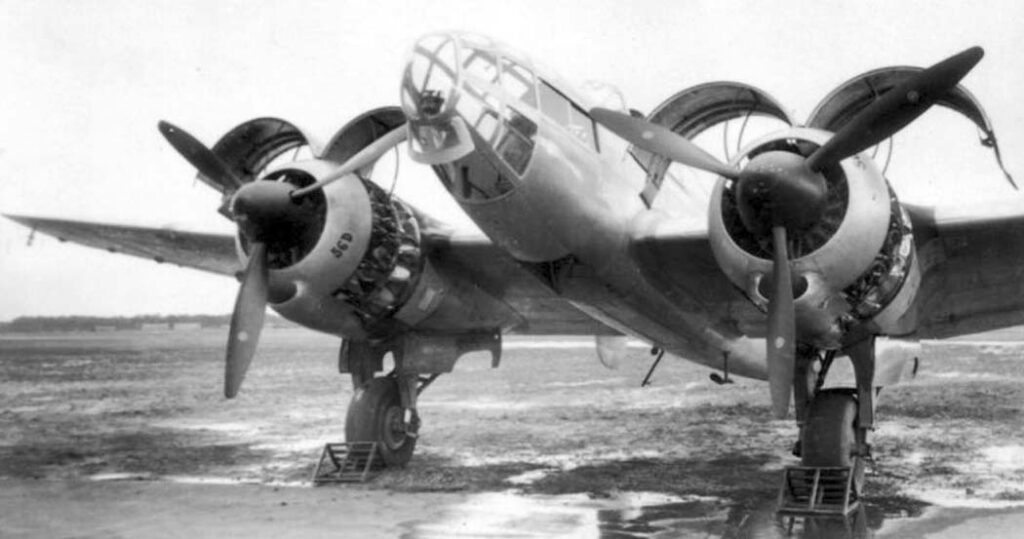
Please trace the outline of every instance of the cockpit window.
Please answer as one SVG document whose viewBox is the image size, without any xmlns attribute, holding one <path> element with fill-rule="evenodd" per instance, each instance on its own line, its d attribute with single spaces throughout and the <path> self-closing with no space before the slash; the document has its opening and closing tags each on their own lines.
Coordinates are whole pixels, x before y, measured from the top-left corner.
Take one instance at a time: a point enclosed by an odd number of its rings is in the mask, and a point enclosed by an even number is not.
<svg viewBox="0 0 1024 539">
<path fill-rule="evenodd" d="M 514 108 L 508 107 L 506 111 L 506 122 L 508 127 L 498 145 L 497 149 L 503 160 L 519 175 L 523 174 L 532 154 L 537 127 L 535 123 Z"/>
<path fill-rule="evenodd" d="M 540 93 L 541 109 L 544 114 L 559 124 L 565 126 L 569 125 L 569 102 L 564 96 L 547 83 L 542 81 L 540 85 Z"/>
<path fill-rule="evenodd" d="M 585 111 L 567 98 L 546 82 L 541 80 L 540 91 L 541 110 L 544 114 L 565 128 L 582 142 L 592 149 L 597 150 L 597 140 L 595 134 L 595 126 L 593 121 Z"/>
<path fill-rule="evenodd" d="M 456 109 L 474 130 L 485 140 L 493 143 L 498 133 L 499 125 L 499 119 L 500 101 L 492 95 L 468 80 L 464 86 L 466 92 L 456 105 Z"/>
<path fill-rule="evenodd" d="M 578 106 L 570 102 L 570 117 L 568 126 L 568 130 L 579 139 L 592 148 L 597 149 L 595 133 L 595 126 L 593 120 Z"/>
<path fill-rule="evenodd" d="M 520 65 L 506 58 L 502 59 L 502 72 L 501 83 L 504 90 L 511 96 L 533 107 L 537 107 L 535 84 L 532 72 L 531 72 Z"/>
<path fill-rule="evenodd" d="M 499 73 L 495 56 L 490 52 L 482 50 L 469 48 L 465 48 L 463 51 L 464 56 L 463 61 L 464 72 L 478 79 L 479 81 L 489 83 L 497 83 Z"/>
</svg>

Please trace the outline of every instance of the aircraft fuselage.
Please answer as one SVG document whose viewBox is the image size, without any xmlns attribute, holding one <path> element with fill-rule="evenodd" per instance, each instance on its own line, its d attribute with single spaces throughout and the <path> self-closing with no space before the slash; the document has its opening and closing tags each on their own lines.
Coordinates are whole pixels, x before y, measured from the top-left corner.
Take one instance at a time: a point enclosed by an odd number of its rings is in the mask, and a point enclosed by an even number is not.
<svg viewBox="0 0 1024 539">
<path fill-rule="evenodd" d="M 743 375 L 764 377 L 763 346 L 732 329 L 696 298 L 676 295 L 671 299 L 647 279 L 630 248 L 635 226 L 644 226 L 652 216 L 638 196 L 646 174 L 625 152 L 624 144 L 592 121 L 581 98 L 516 54 L 486 41 L 451 35 L 431 35 L 418 42 L 403 80 L 402 101 L 412 132 L 414 158 L 433 165 L 442 183 L 464 210 L 490 238 L 545 281 L 547 285 L 589 315 L 622 332 L 656 344 L 673 353 L 721 368 L 724 354 L 728 354 L 730 371 Z"/>
</svg>

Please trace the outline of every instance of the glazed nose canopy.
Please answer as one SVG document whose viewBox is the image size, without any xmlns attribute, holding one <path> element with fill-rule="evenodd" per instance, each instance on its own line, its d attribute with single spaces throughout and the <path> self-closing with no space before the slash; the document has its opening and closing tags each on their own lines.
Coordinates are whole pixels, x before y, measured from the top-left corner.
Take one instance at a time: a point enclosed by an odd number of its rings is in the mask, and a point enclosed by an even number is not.
<svg viewBox="0 0 1024 539">
<path fill-rule="evenodd" d="M 790 231 L 808 228 L 818 221 L 825 207 L 827 192 L 825 180 L 822 175 L 809 169 L 803 156 L 785 151 L 771 151 L 756 156 L 740 173 L 737 186 L 737 203 L 741 221 L 750 232 L 758 235 L 770 233 L 774 226 L 783 226 Z"/>
<path fill-rule="evenodd" d="M 417 42 L 412 51 L 402 77 L 401 98 L 402 107 L 409 123 L 410 143 L 410 156 L 419 163 L 437 165 L 454 161 L 472 152 L 474 147 L 471 135 L 463 119 L 456 114 L 455 108 L 460 98 L 458 88 L 460 77 L 458 44 L 455 36 L 446 34 L 427 35 Z"/>
<path fill-rule="evenodd" d="M 408 117 L 423 119 L 431 119 L 451 110 L 458 77 L 458 66 L 455 41 L 449 35 L 431 35 L 423 38 L 415 45 L 403 76 L 402 103 Z"/>
<path fill-rule="evenodd" d="M 237 191 L 231 202 L 231 212 L 242 232 L 250 241 L 272 243 L 283 241 L 300 234 L 304 231 L 316 226 L 316 213 L 302 206 L 302 200 L 293 200 L 291 193 L 296 187 L 286 182 L 266 181 L 257 181 L 245 185 Z"/>
</svg>

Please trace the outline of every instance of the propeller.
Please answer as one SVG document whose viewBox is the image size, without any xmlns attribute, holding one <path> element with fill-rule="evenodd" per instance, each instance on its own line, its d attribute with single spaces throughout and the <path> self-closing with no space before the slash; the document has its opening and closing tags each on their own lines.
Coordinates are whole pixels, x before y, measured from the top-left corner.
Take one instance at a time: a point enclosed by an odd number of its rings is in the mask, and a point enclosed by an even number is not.
<svg viewBox="0 0 1024 539">
<path fill-rule="evenodd" d="M 595 121 L 604 126 L 625 140 L 646 151 L 667 157 L 679 163 L 732 179 L 738 178 L 738 170 L 721 162 L 712 155 L 678 134 L 660 125 L 617 111 L 599 107 L 591 109 L 590 113 Z"/>
<path fill-rule="evenodd" d="M 831 138 L 806 159 L 808 168 L 818 171 L 829 164 L 837 162 L 877 144 L 892 136 L 921 115 L 932 105 L 954 88 L 959 82 L 983 58 L 984 52 L 981 47 L 971 47 L 915 74 L 885 93 L 860 111 Z"/>
<path fill-rule="evenodd" d="M 408 138 L 408 127 L 403 124 L 377 139 L 358 152 L 335 170 L 311 185 L 294 191 L 291 196 L 295 199 L 299 199 L 351 173 L 370 165 L 387 152 Z"/>
<path fill-rule="evenodd" d="M 159 121 L 158 129 L 167 141 L 191 164 L 204 176 L 227 189 L 238 188 L 244 184 L 217 155 L 189 133 L 166 121 Z"/>
<path fill-rule="evenodd" d="M 316 217 L 291 197 L 293 186 L 287 183 L 271 181 L 255 181 L 241 187 L 231 199 L 230 212 L 242 233 L 249 241 L 249 261 L 243 276 L 234 308 L 229 331 L 225 361 L 225 396 L 230 399 L 235 397 L 253 358 L 263 325 L 269 292 L 268 279 L 268 244 L 289 240 L 310 224 Z"/>
<path fill-rule="evenodd" d="M 780 225 L 772 227 L 773 248 L 772 296 L 769 301 L 768 314 L 768 329 L 767 362 L 772 405 L 774 416 L 779 419 L 785 418 L 789 409 L 792 381 L 794 374 L 796 330 L 795 325 L 795 309 L 788 251 L 786 227 Z"/>
<path fill-rule="evenodd" d="M 806 158 L 789 152 L 766 152 L 755 156 L 741 173 L 721 162 L 682 136 L 662 126 L 612 110 L 596 108 L 590 111 L 596 121 L 640 149 L 667 157 L 677 162 L 735 180 L 737 204 L 743 225 L 753 234 L 764 235 L 770 231 L 773 245 L 772 295 L 768 307 L 767 357 L 773 412 L 776 417 L 783 418 L 788 412 L 794 373 L 796 327 L 795 310 L 788 249 L 788 232 L 802 229 L 819 219 L 827 197 L 827 186 L 820 172 L 825 168 L 887 139 L 920 116 L 933 104 L 949 92 L 982 59 L 983 51 L 980 47 L 971 47 L 915 74 L 862 109 L 823 145 Z"/>
<path fill-rule="evenodd" d="M 348 174 L 370 165 L 383 154 L 407 138 L 407 128 L 402 125 L 368 145 L 332 172 L 313 185 L 298 190 L 288 182 L 268 181 L 242 182 L 216 154 L 187 132 L 165 121 L 160 121 L 158 127 L 161 133 L 176 150 L 203 175 L 233 192 L 228 207 L 228 212 L 249 244 L 249 261 L 244 272 L 232 315 L 226 351 L 224 392 L 227 398 L 235 397 L 253 358 L 264 321 L 269 294 L 269 247 L 273 245 L 287 245 L 304 231 L 316 226 L 318 215 L 307 208 L 307 195 Z"/>
<path fill-rule="evenodd" d="M 268 295 L 267 247 L 265 243 L 255 242 L 250 245 L 250 259 L 240 286 L 231 321 L 227 346 L 224 393 L 227 398 L 235 398 L 254 355 L 263 325 Z"/>
</svg>

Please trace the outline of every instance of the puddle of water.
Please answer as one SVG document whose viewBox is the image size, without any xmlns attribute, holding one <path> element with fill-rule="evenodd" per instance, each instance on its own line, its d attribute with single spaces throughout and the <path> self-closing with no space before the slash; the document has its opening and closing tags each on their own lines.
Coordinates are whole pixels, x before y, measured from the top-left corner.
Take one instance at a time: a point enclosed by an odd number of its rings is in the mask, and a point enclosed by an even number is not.
<svg viewBox="0 0 1024 539">
<path fill-rule="evenodd" d="M 509 492 L 477 494 L 465 502 L 445 511 L 439 519 L 431 522 L 421 521 L 405 523 L 407 531 L 403 537 L 420 539 L 462 537 L 515 537 L 519 538 L 548 537 L 630 537 L 622 534 L 635 527 L 658 529 L 662 532 L 688 529 L 695 519 L 704 522 L 709 508 L 714 507 L 719 516 L 725 516 L 725 503 L 715 498 L 692 497 L 682 498 L 667 494 L 644 492 L 619 492 L 604 498 L 594 499 L 584 494 L 553 496 L 524 496 Z M 663 508 L 676 508 L 666 512 Z M 692 506 L 688 512 L 683 508 Z"/>
<path fill-rule="evenodd" d="M 953 489 L 930 488 L 926 489 L 908 489 L 905 494 L 912 497 L 933 505 L 948 508 L 991 509 L 1004 509 L 1024 506 L 1024 500 L 1000 500 L 995 497 L 1000 491 L 996 489 L 977 490 L 969 493 L 966 489 Z M 1019 487 L 1019 483 L 1013 485 Z"/>
<path fill-rule="evenodd" d="M 436 518 L 402 523 L 404 539 L 421 539 L 471 537 L 505 537 L 528 538 L 552 537 L 593 538 L 645 538 L 690 537 L 744 539 L 789 538 L 840 538 L 863 539 L 873 537 L 886 522 L 891 527 L 913 522 L 912 517 L 921 515 L 922 503 L 896 499 L 882 500 L 862 505 L 848 516 L 800 517 L 782 517 L 777 514 L 774 496 L 768 493 L 763 497 L 743 503 L 716 497 L 684 496 L 650 492 L 616 492 L 602 498 L 583 494 L 561 495 L 525 495 L 509 492 L 474 494 L 463 503 L 446 509 Z"/>
</svg>

